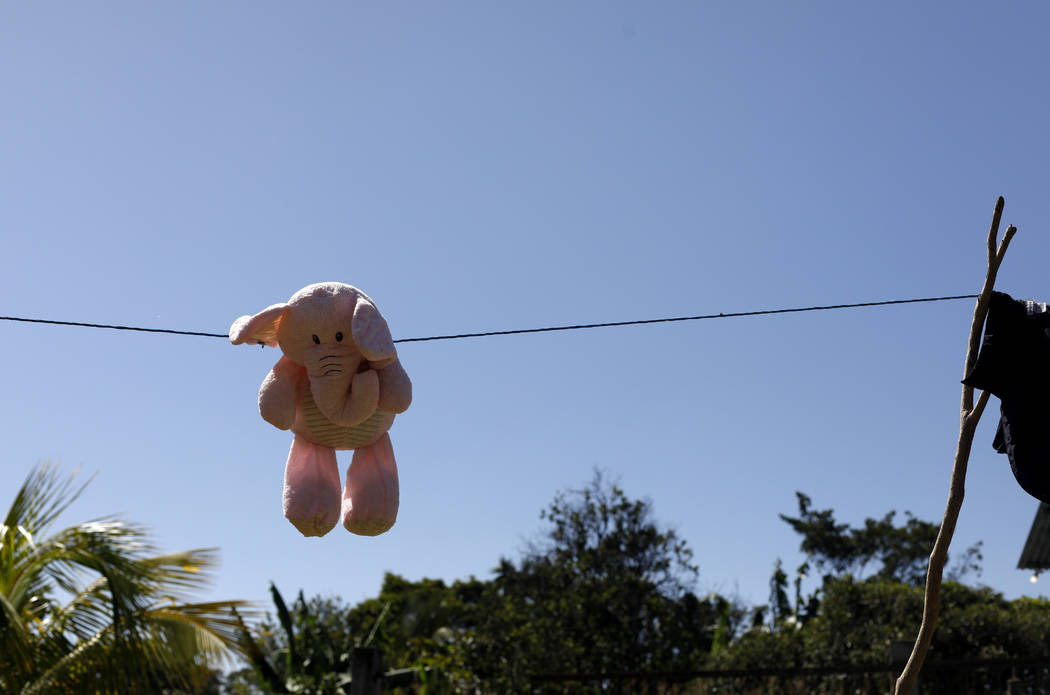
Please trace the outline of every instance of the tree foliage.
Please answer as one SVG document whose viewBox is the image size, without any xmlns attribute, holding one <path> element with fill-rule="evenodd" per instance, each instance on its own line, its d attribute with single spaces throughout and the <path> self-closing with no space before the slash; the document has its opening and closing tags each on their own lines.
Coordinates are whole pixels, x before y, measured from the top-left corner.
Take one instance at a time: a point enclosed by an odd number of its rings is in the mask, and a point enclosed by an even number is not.
<svg viewBox="0 0 1050 695">
<path fill-rule="evenodd" d="M 584 488 L 559 493 L 541 515 L 547 526 L 518 559 L 502 558 L 490 579 L 470 579 L 449 584 L 432 578 L 413 581 L 387 573 L 378 596 L 349 607 L 334 599 L 299 599 L 257 629 L 258 641 L 277 678 L 274 685 L 243 692 L 341 693 L 318 680 L 321 673 L 346 673 L 348 650 L 367 641 L 382 649 L 387 667 L 416 666 L 425 674 L 424 694 L 529 692 L 568 693 L 639 692 L 658 683 L 626 682 L 605 678 L 558 681 L 542 678 L 554 674 L 606 674 L 727 668 L 740 669 L 885 663 L 892 640 L 912 640 L 923 605 L 919 578 L 936 526 L 909 516 L 898 525 L 892 512 L 854 528 L 836 521 L 832 510 L 814 510 L 808 497 L 800 493 L 798 517 L 781 516 L 799 532 L 809 559 L 791 574 L 778 559 L 772 569 L 769 604 L 749 608 L 714 593 L 699 599 L 692 591 L 699 572 L 688 546 L 675 532 L 655 522 L 650 502 L 633 499 L 598 474 Z M 948 581 L 932 659 L 1050 656 L 1045 637 L 1050 631 L 1050 601 L 1026 599 L 1008 601 L 992 590 Z M 825 572 L 819 589 L 805 597 L 801 588 L 811 563 Z M 823 675 L 799 683 L 800 692 L 821 692 Z M 979 559 L 978 545 L 966 557 L 973 570 Z"/>
<path fill-rule="evenodd" d="M 355 643 L 356 631 L 350 630 L 347 618 L 348 608 L 337 599 L 316 597 L 306 601 L 301 590 L 290 608 L 276 586 L 271 583 L 270 588 L 276 616 L 268 616 L 250 633 L 246 631 L 240 637 L 252 667 L 233 673 L 227 678 L 227 686 L 235 693 L 299 693 L 303 695 L 344 695 L 349 692 L 353 648 L 359 644 Z"/>
<path fill-rule="evenodd" d="M 715 656 L 711 664 L 725 668 L 754 668 L 845 664 L 876 664 L 885 662 L 893 640 L 913 640 L 918 627 L 916 618 L 922 611 L 922 588 L 877 577 L 859 580 L 849 575 L 827 577 L 823 584 L 819 613 L 803 626 L 749 632 L 741 636 L 730 649 Z M 1046 635 L 1050 633 L 1050 600 L 1025 598 L 1009 601 L 1000 594 L 986 587 L 974 587 L 955 582 L 945 582 L 942 611 L 930 659 L 947 660 L 1005 657 L 1037 657 L 1050 656 Z"/>
<path fill-rule="evenodd" d="M 490 580 L 469 579 L 448 585 L 439 580 L 425 579 L 415 582 L 388 573 L 378 596 L 350 608 L 328 599 L 304 600 L 301 595 L 288 610 L 289 619 L 271 618 L 255 631 L 256 641 L 276 678 L 262 678 L 257 662 L 254 675 L 237 676 L 265 692 L 285 692 L 306 659 L 344 673 L 346 649 L 371 637 L 373 645 L 382 649 L 387 666 L 418 666 L 425 674 L 428 695 L 446 692 L 528 692 L 535 674 L 555 672 L 600 672 L 680 668 L 701 662 L 709 651 L 721 624 L 725 644 L 737 614 L 721 596 L 700 600 L 690 591 L 698 572 L 689 549 L 673 530 L 661 528 L 653 519 L 650 503 L 632 499 L 597 474 L 586 488 L 559 494 L 541 516 L 550 526 L 518 562 L 503 558 Z M 300 693 L 339 693 L 321 688 L 315 676 L 297 681 Z M 583 692 L 601 689 L 572 685 L 546 688 L 552 691 Z M 318 639 L 305 638 L 315 630 Z"/>
<path fill-rule="evenodd" d="M 600 673 L 673 669 L 696 663 L 710 650 L 720 613 L 715 602 L 699 600 L 691 590 L 698 572 L 687 544 L 672 530 L 663 528 L 653 520 L 650 502 L 630 499 L 617 485 L 608 484 L 598 472 L 585 488 L 558 494 L 541 516 L 550 526 L 519 562 L 503 558 L 492 581 L 479 595 L 466 660 L 491 689 L 500 692 L 522 692 L 530 687 L 530 676 L 546 673 Z"/>
<path fill-rule="evenodd" d="M 472 578 L 447 585 L 441 580 L 425 578 L 415 582 L 387 572 L 379 596 L 359 604 L 350 611 L 350 622 L 360 630 L 369 630 L 371 645 L 381 649 L 390 666 L 416 666 L 428 683 L 427 695 L 438 695 L 444 692 L 472 692 L 480 686 L 480 682 L 467 660 L 484 606 L 483 598 L 491 588 L 489 583 Z"/>
<path fill-rule="evenodd" d="M 73 475 L 63 478 L 52 465 L 34 467 L 17 493 L 0 526 L 0 692 L 27 695 L 59 693 L 153 693 L 165 688 L 202 689 L 214 676 L 208 664 L 230 658 L 237 647 L 238 615 L 248 607 L 241 601 L 189 602 L 190 595 L 208 582 L 208 570 L 218 563 L 214 548 L 158 555 L 145 528 L 117 518 L 96 519 L 50 533 L 52 525 L 85 488 L 73 486 Z"/>
<path fill-rule="evenodd" d="M 388 572 L 378 597 L 350 606 L 333 597 L 304 598 L 302 591 L 289 606 L 276 586 L 270 585 L 275 611 L 244 637 L 252 666 L 230 675 L 226 686 L 235 693 L 296 693 L 302 695 L 347 695 L 350 691 L 354 648 L 368 646 L 379 648 L 388 667 L 415 666 L 429 683 L 427 694 L 438 695 L 442 692 L 465 692 L 475 679 L 462 660 L 462 636 L 469 626 L 471 596 L 476 598 L 478 581 L 456 582 L 451 588 L 439 580 L 425 579 L 415 583 Z"/>
<path fill-rule="evenodd" d="M 890 511 L 880 519 L 867 518 L 860 528 L 837 522 L 832 509 L 813 510 L 811 498 L 801 492 L 796 492 L 799 510 L 797 518 L 781 514 L 780 518 L 791 526 L 802 538 L 799 548 L 810 557 L 818 569 L 826 570 L 835 575 L 852 574 L 860 576 L 871 563 L 879 563 L 874 577 L 916 585 L 924 584 L 929 554 L 939 529 L 939 525 L 917 519 L 909 512 L 905 512 L 905 522 L 899 526 L 894 523 L 896 512 Z M 964 551 L 963 559 L 949 573 L 949 579 L 958 580 L 970 574 L 979 574 L 981 557 L 980 542 Z"/>
</svg>

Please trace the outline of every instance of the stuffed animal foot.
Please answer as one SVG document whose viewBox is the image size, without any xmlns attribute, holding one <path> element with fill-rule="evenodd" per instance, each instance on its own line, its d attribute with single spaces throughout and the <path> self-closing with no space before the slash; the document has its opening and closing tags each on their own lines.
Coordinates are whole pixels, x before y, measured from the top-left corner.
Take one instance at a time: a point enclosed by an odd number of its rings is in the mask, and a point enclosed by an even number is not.
<svg viewBox="0 0 1050 695">
<path fill-rule="evenodd" d="M 343 526 L 349 531 L 358 535 L 373 536 L 383 533 L 391 528 L 396 520 L 399 504 L 399 484 L 397 468 L 389 435 L 384 433 L 375 443 L 355 449 L 347 474 L 342 503 Z"/>
<path fill-rule="evenodd" d="M 293 440 L 285 469 L 283 497 L 284 516 L 305 536 L 323 536 L 335 526 L 340 517 L 340 483 L 335 451 L 331 448 L 312 443 L 297 435 Z"/>
</svg>

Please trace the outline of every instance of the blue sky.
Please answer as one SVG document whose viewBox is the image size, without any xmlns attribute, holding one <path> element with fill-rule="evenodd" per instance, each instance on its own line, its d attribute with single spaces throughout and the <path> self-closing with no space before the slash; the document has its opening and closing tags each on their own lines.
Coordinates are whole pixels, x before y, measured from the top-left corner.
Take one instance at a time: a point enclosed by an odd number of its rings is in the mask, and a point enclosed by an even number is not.
<svg viewBox="0 0 1050 695">
<path fill-rule="evenodd" d="M 1049 299 L 1046 264 L 1050 252 L 1047 8 L 1038 2 L 991 6 L 926 3 L 635 3 L 583 2 L 6 4 L 0 7 L 1 314 L 218 332 L 311 282 L 337 280 L 359 286 L 375 299 L 397 337 L 977 292 L 984 277 L 984 240 L 996 195 L 1007 196 L 1005 221 L 1020 227 L 997 285 L 1017 297 Z M 851 523 L 895 509 L 936 521 L 943 512 L 958 427 L 959 385 L 972 301 L 404 345 L 400 357 L 415 385 L 415 402 L 390 431 L 401 472 L 401 512 L 393 531 L 369 540 L 337 529 L 321 540 L 302 538 L 280 513 L 281 479 L 290 438 L 259 418 L 255 393 L 278 352 L 230 345 L 222 340 L 0 323 L 4 383 L 0 495 L 5 505 L 34 462 L 47 458 L 97 476 L 66 522 L 117 512 L 152 526 L 165 550 L 220 545 L 224 563 L 210 596 L 266 600 L 267 584 L 359 600 L 377 593 L 384 570 L 417 578 L 483 576 L 542 529 L 538 515 L 559 489 L 582 486 L 599 466 L 690 543 L 701 569 L 698 587 L 764 603 L 775 559 L 798 566 L 798 539 L 776 514 L 794 512 L 796 489 Z M 1006 459 L 991 449 L 998 403 L 994 400 L 978 432 L 955 548 L 984 540 L 984 582 L 1012 597 L 1046 591 L 1014 568 L 1037 504 L 1014 483 Z"/>
</svg>

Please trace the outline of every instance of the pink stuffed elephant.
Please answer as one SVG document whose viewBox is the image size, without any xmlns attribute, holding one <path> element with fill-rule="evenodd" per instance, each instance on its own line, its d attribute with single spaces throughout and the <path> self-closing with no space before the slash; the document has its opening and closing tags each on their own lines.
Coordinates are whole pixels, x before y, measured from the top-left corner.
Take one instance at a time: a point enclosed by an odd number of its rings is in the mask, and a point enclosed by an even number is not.
<svg viewBox="0 0 1050 695">
<path fill-rule="evenodd" d="M 284 354 L 262 382 L 258 397 L 261 417 L 279 429 L 290 430 L 295 434 L 285 469 L 283 501 L 284 514 L 304 536 L 323 536 L 335 526 L 341 514 L 346 529 L 359 535 L 379 535 L 395 524 L 399 501 L 398 473 L 388 432 L 396 414 L 405 411 L 411 403 L 411 383 L 399 361 L 387 324 L 370 297 L 348 284 L 329 282 L 310 285 L 296 292 L 287 303 L 274 304 L 252 316 L 242 316 L 232 324 L 229 334 L 230 342 L 279 346 Z M 340 486 L 335 450 L 355 449 L 340 502 Z"/>
</svg>

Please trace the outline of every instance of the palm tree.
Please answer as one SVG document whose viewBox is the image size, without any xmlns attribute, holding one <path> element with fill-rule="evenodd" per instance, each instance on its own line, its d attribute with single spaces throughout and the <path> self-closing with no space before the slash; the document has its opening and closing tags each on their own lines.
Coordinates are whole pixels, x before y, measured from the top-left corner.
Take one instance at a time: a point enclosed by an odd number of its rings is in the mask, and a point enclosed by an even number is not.
<svg viewBox="0 0 1050 695">
<path fill-rule="evenodd" d="M 208 666 L 233 658 L 245 627 L 238 612 L 255 612 L 243 601 L 187 602 L 190 594 L 208 584 L 208 570 L 217 564 L 217 549 L 201 549 L 158 555 L 146 528 L 115 517 L 98 518 L 48 534 L 53 522 L 80 495 L 87 483 L 75 488 L 72 475 L 60 476 L 55 466 L 44 464 L 33 467 L 0 525 L 0 692 L 24 695 L 51 694 L 154 693 L 166 688 L 194 686 L 193 680 L 209 672 Z"/>
</svg>

